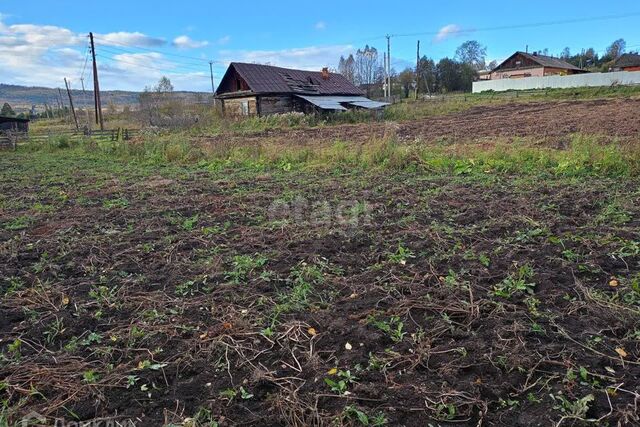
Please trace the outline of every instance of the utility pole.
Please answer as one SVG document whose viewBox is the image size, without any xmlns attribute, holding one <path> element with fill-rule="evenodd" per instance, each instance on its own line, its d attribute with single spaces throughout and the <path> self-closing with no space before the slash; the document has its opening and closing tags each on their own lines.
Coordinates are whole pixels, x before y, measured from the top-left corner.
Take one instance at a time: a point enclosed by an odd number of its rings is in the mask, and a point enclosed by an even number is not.
<svg viewBox="0 0 640 427">
<path fill-rule="evenodd" d="M 418 40 L 417 43 L 417 52 L 416 73 L 416 81 L 415 96 L 415 100 L 418 100 L 418 96 L 420 79 L 420 40 Z"/>
<path fill-rule="evenodd" d="M 89 109 L 86 102 L 86 92 L 84 84 L 84 78 L 82 77 L 79 79 L 81 80 L 82 92 L 83 92 L 82 103 L 84 106 L 85 111 L 87 118 L 87 130 L 90 125 L 90 122 Z"/>
<path fill-rule="evenodd" d="M 104 130 L 104 124 L 103 120 L 101 104 L 99 83 L 98 76 L 98 72 L 96 58 L 96 54 L 94 41 L 94 37 L 92 32 L 89 33 L 92 55 L 93 62 L 94 92 L 94 100 L 96 112 L 96 124 L 100 124 L 100 130 Z"/>
<path fill-rule="evenodd" d="M 391 37 L 392 36 L 388 35 L 386 36 L 387 40 L 387 94 L 387 102 L 390 102 L 391 98 L 391 54 L 390 41 Z"/>
<path fill-rule="evenodd" d="M 64 111 L 64 107 L 65 107 L 62 95 L 61 89 L 57 87 L 58 91 L 59 105 L 60 105 L 59 109 L 60 111 L 60 113 L 66 120 L 66 116 Z"/>
<path fill-rule="evenodd" d="M 73 116 L 77 132 L 78 130 L 79 132 L 79 127 L 77 118 L 74 107 L 71 93 L 68 82 L 66 78 L 64 78 L 65 85 L 67 92 L 70 104 L 70 106 Z"/>
<path fill-rule="evenodd" d="M 209 62 L 210 68 L 211 85 L 213 96 L 213 103 L 214 107 L 216 106 L 215 91 L 214 79 L 213 74 L 213 61 L 211 61 Z"/>
</svg>

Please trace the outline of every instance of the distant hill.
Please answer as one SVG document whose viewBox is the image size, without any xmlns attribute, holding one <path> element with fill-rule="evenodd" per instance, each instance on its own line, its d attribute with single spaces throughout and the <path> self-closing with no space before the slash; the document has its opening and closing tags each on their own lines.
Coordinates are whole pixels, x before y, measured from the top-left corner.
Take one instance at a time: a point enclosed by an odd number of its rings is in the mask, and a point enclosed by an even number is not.
<svg viewBox="0 0 640 427">
<path fill-rule="evenodd" d="M 29 111 L 34 104 L 37 111 L 43 111 L 45 103 L 49 106 L 56 106 L 59 98 L 58 88 L 30 87 L 4 84 L 0 84 L 0 106 L 8 102 L 16 112 Z M 104 109 L 110 104 L 114 104 L 118 106 L 132 106 L 138 104 L 138 101 L 140 92 L 122 91 L 101 91 L 101 98 Z M 93 91 L 72 90 L 72 96 L 76 107 L 81 108 L 84 106 L 93 105 Z M 186 101 L 197 102 L 203 102 L 210 99 L 211 94 L 195 92 L 177 91 L 173 95 Z M 62 89 L 63 101 L 65 105 L 69 105 L 66 90 Z"/>
</svg>

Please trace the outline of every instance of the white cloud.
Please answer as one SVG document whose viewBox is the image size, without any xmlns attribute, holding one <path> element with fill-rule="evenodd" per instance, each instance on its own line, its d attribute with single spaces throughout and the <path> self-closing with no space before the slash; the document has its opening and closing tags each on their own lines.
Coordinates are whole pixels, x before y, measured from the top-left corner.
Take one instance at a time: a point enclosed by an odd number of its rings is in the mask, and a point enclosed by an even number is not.
<svg viewBox="0 0 640 427">
<path fill-rule="evenodd" d="M 117 46 L 124 45 L 128 46 L 151 47 L 159 47 L 166 44 L 166 40 L 159 38 L 149 36 L 139 32 L 114 32 L 102 35 L 98 34 L 95 35 L 99 42 L 107 45 L 113 45 Z"/>
<path fill-rule="evenodd" d="M 189 36 L 183 35 L 176 37 L 173 41 L 173 46 L 179 49 L 195 49 L 202 48 L 208 45 L 210 43 L 207 41 L 198 41 L 191 39 Z"/>
<path fill-rule="evenodd" d="M 327 24 L 323 21 L 318 21 L 314 26 L 316 30 L 322 30 L 326 29 Z"/>
<path fill-rule="evenodd" d="M 55 87 L 63 86 L 62 78 L 67 77 L 75 89 L 80 87 L 79 79 L 85 60 L 85 49 L 87 45 L 87 35 L 75 33 L 68 29 L 54 26 L 26 24 L 5 24 L 6 15 L 0 15 L 0 56 L 2 64 L 0 68 L 0 82 L 19 85 Z M 155 84 L 163 74 L 172 80 L 177 90 L 210 90 L 208 64 L 204 63 L 202 71 L 193 66 L 186 66 L 178 61 L 169 60 L 159 52 L 133 53 L 116 54 L 100 50 L 100 46 L 120 46 L 125 45 L 151 48 L 165 46 L 167 42 L 160 38 L 151 37 L 139 32 L 115 32 L 96 36 L 101 84 L 103 89 L 142 90 L 145 86 Z M 90 80 L 90 63 L 85 70 L 85 84 Z"/>
<path fill-rule="evenodd" d="M 450 24 L 441 28 L 435 37 L 433 41 L 441 42 L 447 39 L 460 35 L 463 31 L 462 27 L 456 24 Z"/>
<path fill-rule="evenodd" d="M 284 67 L 318 71 L 327 66 L 333 66 L 338 60 L 341 55 L 348 55 L 354 51 L 353 45 L 336 45 L 332 46 L 324 46 L 320 47 L 312 46 L 308 47 L 269 51 L 267 50 L 245 51 L 220 51 L 221 58 L 225 62 L 243 62 L 267 64 Z"/>
<path fill-rule="evenodd" d="M 220 45 L 224 45 L 228 44 L 231 40 L 231 36 L 227 35 L 217 40 L 217 44 Z"/>
</svg>

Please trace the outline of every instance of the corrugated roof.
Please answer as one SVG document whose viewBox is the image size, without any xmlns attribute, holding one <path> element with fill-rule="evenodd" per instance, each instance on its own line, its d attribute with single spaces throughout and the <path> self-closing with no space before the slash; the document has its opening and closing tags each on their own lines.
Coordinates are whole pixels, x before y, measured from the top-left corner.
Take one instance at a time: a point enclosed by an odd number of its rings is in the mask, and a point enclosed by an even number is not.
<svg viewBox="0 0 640 427">
<path fill-rule="evenodd" d="M 521 55 L 538 64 L 544 67 L 556 68 L 563 69 L 585 72 L 586 71 L 562 59 L 549 56 L 542 55 L 536 54 L 531 54 L 524 52 L 518 51 L 500 64 L 494 70 L 499 69 L 502 65 L 506 63 L 512 58 L 517 55 Z"/>
<path fill-rule="evenodd" d="M 335 73 L 329 73 L 329 79 L 324 79 L 321 72 L 290 69 L 266 65 L 233 62 L 224 77 L 228 75 L 232 67 L 245 81 L 253 93 L 257 94 L 278 93 L 328 95 L 364 95 L 363 91 L 356 87 L 343 76 Z"/>
<path fill-rule="evenodd" d="M 621 56 L 615 63 L 615 67 L 620 68 L 635 67 L 640 66 L 640 54 L 632 53 L 626 53 Z"/>
<path fill-rule="evenodd" d="M 347 110 L 344 105 L 354 106 L 369 109 L 377 109 L 389 105 L 388 103 L 373 101 L 365 97 L 359 96 L 319 96 L 297 95 L 296 96 L 305 100 L 317 106 L 322 109 L 342 111 Z"/>
</svg>

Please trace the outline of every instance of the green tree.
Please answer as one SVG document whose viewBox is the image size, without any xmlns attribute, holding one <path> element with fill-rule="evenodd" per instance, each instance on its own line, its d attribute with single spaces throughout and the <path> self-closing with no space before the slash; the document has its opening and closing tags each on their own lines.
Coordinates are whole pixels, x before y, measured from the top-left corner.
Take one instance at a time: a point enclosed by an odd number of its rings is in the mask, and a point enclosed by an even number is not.
<svg viewBox="0 0 640 427">
<path fill-rule="evenodd" d="M 174 91 L 174 88 L 170 80 L 170 79 L 165 76 L 163 76 L 159 81 L 157 85 L 154 88 L 155 91 L 159 93 L 170 93 Z"/>
<path fill-rule="evenodd" d="M 412 89 L 415 88 L 415 74 L 412 68 L 407 68 L 398 75 L 398 80 L 402 89 L 402 94 L 404 98 L 408 98 Z"/>
<path fill-rule="evenodd" d="M 618 39 L 613 42 L 607 49 L 607 55 L 611 60 L 615 60 L 619 58 L 624 52 L 626 48 L 626 43 L 624 39 Z"/>
<path fill-rule="evenodd" d="M 470 40 L 465 42 L 457 48 L 455 58 L 458 62 L 472 66 L 476 70 L 481 70 L 485 68 L 485 61 L 487 49 L 478 42 L 474 40 Z"/>
<path fill-rule="evenodd" d="M 15 113 L 10 104 L 5 102 L 1 110 L 0 111 L 0 115 L 10 117 L 14 117 L 15 115 Z"/>
</svg>

